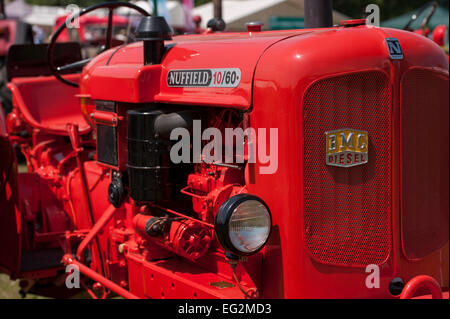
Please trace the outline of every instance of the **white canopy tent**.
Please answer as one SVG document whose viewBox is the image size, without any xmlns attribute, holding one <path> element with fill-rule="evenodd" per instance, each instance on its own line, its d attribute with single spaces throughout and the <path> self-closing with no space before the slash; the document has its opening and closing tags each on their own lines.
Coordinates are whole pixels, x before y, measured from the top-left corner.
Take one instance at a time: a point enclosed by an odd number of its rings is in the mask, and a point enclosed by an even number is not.
<svg viewBox="0 0 450 319">
<path fill-rule="evenodd" d="M 244 31 L 246 22 L 255 21 L 261 21 L 265 25 L 264 29 L 269 29 L 269 20 L 271 16 L 294 17 L 304 17 L 304 0 L 222 0 L 222 6 L 223 18 L 227 25 L 227 31 Z M 202 19 L 201 27 L 205 28 L 208 21 L 213 18 L 213 5 L 210 1 L 209 3 L 194 8 L 193 12 L 193 16 L 200 16 Z M 342 20 L 349 19 L 344 15 L 335 11 L 333 13 L 333 22 L 336 24 Z"/>
<path fill-rule="evenodd" d="M 17 0 L 10 2 L 5 5 L 5 13 L 7 17 L 12 18 L 21 18 L 27 15 L 32 11 L 32 7 L 25 2 L 25 0 Z"/>
<path fill-rule="evenodd" d="M 29 24 L 35 25 L 52 27 L 54 25 L 56 17 L 63 15 L 67 13 L 64 8 L 60 7 L 46 6 L 31 6 L 31 12 L 22 19 Z"/>
<path fill-rule="evenodd" d="M 169 14 L 169 22 L 172 27 L 177 27 L 181 28 L 185 26 L 185 16 L 183 7 L 180 1 L 173 1 L 169 0 L 167 3 L 167 10 Z M 131 2 L 140 7 L 144 9 L 151 14 L 153 13 L 153 8 L 151 4 L 147 1 L 140 0 L 142 1 Z M 131 15 L 138 15 L 137 11 L 127 8 L 123 7 L 116 10 L 116 13 L 124 16 Z"/>
<path fill-rule="evenodd" d="M 18 17 L 22 18 L 26 22 L 35 25 L 52 27 L 54 25 L 55 19 L 59 16 L 69 13 L 64 7 L 27 5 L 24 0 L 16 0 L 10 3 L 5 7 L 7 16 Z M 178 1 L 167 1 L 170 23 L 172 27 L 183 27 L 185 23 L 185 17 L 182 4 Z M 126 8 L 118 8 L 114 13 L 126 16 L 129 15 L 140 15 L 136 11 Z M 136 1 L 135 4 L 152 13 L 152 7 L 148 1 Z M 92 13 L 99 16 L 107 16 L 107 11 L 100 10 Z M 9 16 L 9 12 L 13 13 Z"/>
</svg>

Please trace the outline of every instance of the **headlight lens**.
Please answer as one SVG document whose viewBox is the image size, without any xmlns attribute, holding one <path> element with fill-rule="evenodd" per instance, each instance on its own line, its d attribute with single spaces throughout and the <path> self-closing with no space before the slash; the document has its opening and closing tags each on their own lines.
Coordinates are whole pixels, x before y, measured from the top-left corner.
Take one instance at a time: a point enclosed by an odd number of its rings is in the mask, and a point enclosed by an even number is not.
<svg viewBox="0 0 450 319">
<path fill-rule="evenodd" d="M 266 243 L 269 237 L 271 229 L 271 216 L 267 205 L 259 198 L 255 196 L 247 194 L 239 194 L 227 200 L 220 208 L 216 217 L 216 221 L 215 225 L 217 237 L 224 248 L 228 251 L 237 255 L 246 256 L 254 254 L 260 250 Z"/>
</svg>

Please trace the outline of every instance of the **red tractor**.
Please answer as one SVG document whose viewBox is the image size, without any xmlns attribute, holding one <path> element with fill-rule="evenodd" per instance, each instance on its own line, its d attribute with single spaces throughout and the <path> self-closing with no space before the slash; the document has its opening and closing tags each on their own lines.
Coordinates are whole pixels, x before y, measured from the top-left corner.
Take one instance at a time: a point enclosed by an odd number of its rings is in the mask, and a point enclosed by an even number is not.
<svg viewBox="0 0 450 319">
<path fill-rule="evenodd" d="M 250 32 L 173 36 L 163 17 L 150 17 L 145 11 L 128 3 L 114 2 L 86 8 L 80 16 L 99 8 L 114 9 L 121 5 L 136 9 L 144 16 L 135 33 L 139 42 L 112 48 L 111 20 L 107 32 L 106 50 L 90 60 L 81 60 L 76 48 L 56 41 L 66 24 L 57 29 L 44 53 L 48 60 L 38 58 L 38 53 L 17 57 L 8 70 L 15 109 L 0 124 L 0 261 L 0 270 L 21 281 L 24 291 L 62 297 L 76 292 L 77 281 L 94 298 L 106 298 L 115 294 L 128 298 L 373 298 L 448 297 L 449 207 L 449 63 L 442 49 L 432 41 L 411 32 L 367 26 L 363 21 L 348 21 L 339 26 L 299 30 L 262 32 L 253 24 Z M 29 171 L 18 173 L 15 147 L 23 151 Z"/>
<path fill-rule="evenodd" d="M 0 102 L 3 106 L 5 112 L 8 113 L 12 110 L 12 101 L 11 92 L 6 87 L 7 80 L 5 75 L 6 57 L 8 51 L 11 46 L 15 44 L 33 44 L 33 34 L 31 25 L 15 18 L 7 18 L 5 11 L 5 5 L 4 0 L 0 0 Z"/>
<path fill-rule="evenodd" d="M 102 17 L 91 15 L 83 16 L 78 20 L 79 26 L 80 27 L 67 29 L 63 31 L 58 39 L 59 42 L 79 41 L 84 45 L 92 45 L 97 46 L 100 44 L 104 44 L 109 17 Z M 126 39 L 126 35 L 129 27 L 129 19 L 125 17 L 117 15 L 113 15 L 112 19 L 113 29 L 113 45 L 116 46 L 124 43 Z M 69 21 L 70 15 L 62 15 L 55 20 L 54 33 L 63 24 Z"/>
</svg>

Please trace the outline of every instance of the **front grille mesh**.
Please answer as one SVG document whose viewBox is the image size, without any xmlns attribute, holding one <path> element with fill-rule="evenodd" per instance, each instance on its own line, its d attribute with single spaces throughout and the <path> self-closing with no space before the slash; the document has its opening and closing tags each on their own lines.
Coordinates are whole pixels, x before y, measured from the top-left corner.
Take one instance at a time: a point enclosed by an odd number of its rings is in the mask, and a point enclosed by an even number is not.
<svg viewBox="0 0 450 319">
<path fill-rule="evenodd" d="M 411 259 L 422 258 L 445 245 L 449 238 L 449 95 L 449 89 L 448 76 L 421 69 L 410 69 L 403 78 L 401 90 L 402 164 L 402 240 L 403 250 L 406 256 Z"/>
<path fill-rule="evenodd" d="M 304 198 L 303 202 L 305 227 L 305 241 L 307 249 L 313 258 L 322 263 L 352 266 L 364 266 L 370 264 L 381 264 L 389 257 L 391 242 L 391 97 L 389 81 L 384 73 L 376 71 L 354 73 L 323 79 L 312 85 L 304 96 Z M 369 132 L 369 162 L 364 165 L 348 168 L 327 166 L 325 155 L 325 132 L 344 128 L 351 128 Z"/>
</svg>

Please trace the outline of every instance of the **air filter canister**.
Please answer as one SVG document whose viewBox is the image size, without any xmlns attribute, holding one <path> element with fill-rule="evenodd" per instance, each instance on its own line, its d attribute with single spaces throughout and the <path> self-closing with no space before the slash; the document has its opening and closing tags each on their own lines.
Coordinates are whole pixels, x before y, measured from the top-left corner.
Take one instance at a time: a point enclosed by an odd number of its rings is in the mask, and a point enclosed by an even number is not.
<svg viewBox="0 0 450 319">
<path fill-rule="evenodd" d="M 130 196 L 136 201 L 154 201 L 169 200 L 175 183 L 181 185 L 180 180 L 184 180 L 183 173 L 183 164 L 173 164 L 170 160 L 170 149 L 174 142 L 170 140 L 170 132 L 175 128 L 182 128 L 191 129 L 192 125 L 192 113 L 189 109 L 176 112 L 167 112 L 154 107 L 137 110 L 128 110 L 128 166 L 130 189 Z"/>
<path fill-rule="evenodd" d="M 170 166 L 170 146 L 169 142 L 160 138 L 155 130 L 155 121 L 163 113 L 158 110 L 141 109 L 143 110 L 128 110 L 128 161 L 127 166 L 129 175 L 130 189 L 130 194 L 133 200 L 138 201 L 158 201 L 170 198 L 169 172 Z"/>
</svg>

